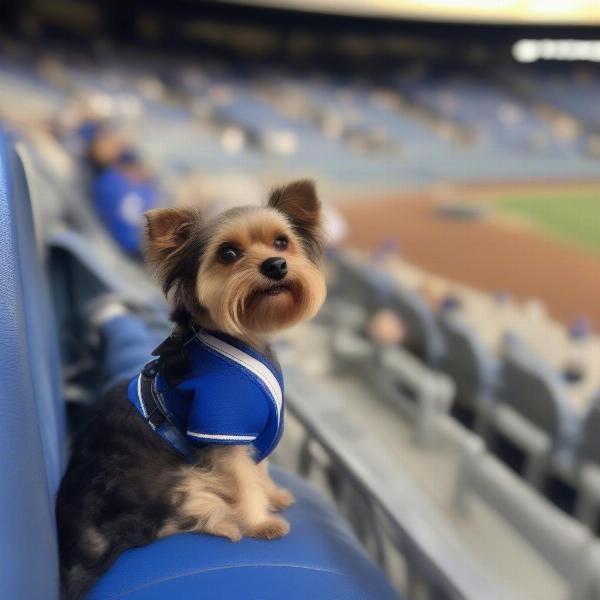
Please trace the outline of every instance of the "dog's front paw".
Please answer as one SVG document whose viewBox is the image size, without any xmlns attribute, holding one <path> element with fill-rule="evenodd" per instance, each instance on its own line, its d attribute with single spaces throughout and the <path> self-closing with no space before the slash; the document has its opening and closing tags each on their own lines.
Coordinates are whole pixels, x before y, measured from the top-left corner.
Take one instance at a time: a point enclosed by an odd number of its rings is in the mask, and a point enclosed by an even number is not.
<svg viewBox="0 0 600 600">
<path fill-rule="evenodd" d="M 275 488 L 269 495 L 269 503 L 272 510 L 279 511 L 284 510 L 294 504 L 295 498 L 292 493 L 288 490 L 283 488 Z"/>
<path fill-rule="evenodd" d="M 267 518 L 252 528 L 252 529 L 248 534 L 253 537 L 270 540 L 283 537 L 289 533 L 290 529 L 290 525 L 288 521 L 278 516 L 272 516 Z"/>
<path fill-rule="evenodd" d="M 223 521 L 212 527 L 209 533 L 216 536 L 228 538 L 231 542 L 236 542 L 240 540 L 242 536 L 242 533 L 240 528 L 236 523 Z"/>
</svg>

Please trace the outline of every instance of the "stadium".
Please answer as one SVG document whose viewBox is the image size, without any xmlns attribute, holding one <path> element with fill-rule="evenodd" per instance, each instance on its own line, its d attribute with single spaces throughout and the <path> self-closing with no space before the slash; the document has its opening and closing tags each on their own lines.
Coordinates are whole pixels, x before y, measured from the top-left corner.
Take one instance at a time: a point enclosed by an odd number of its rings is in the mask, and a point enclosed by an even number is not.
<svg viewBox="0 0 600 600">
<path fill-rule="evenodd" d="M 194 598 L 412 600 L 592 600 L 600 598 L 600 97 L 600 10 L 594 0 L 252 1 L 246 2 L 31 0 L 0 5 L 0 349 L 0 432 L 7 449 L 0 460 L 0 596 L 17 600 Z M 88 500 L 88 488 L 138 517 L 151 497 L 125 501 L 95 473 L 79 469 L 80 484 L 69 487 L 90 519 L 85 546 L 63 541 L 80 516 L 62 500 L 86 430 L 106 408 L 105 394 L 137 376 L 140 409 L 154 431 L 139 387 L 177 331 L 178 289 L 165 300 L 155 257 L 182 230 L 154 217 L 194 213 L 204 225 L 248 204 L 259 215 L 285 201 L 285 183 L 314 181 L 326 236 L 322 264 L 328 296 L 314 318 L 277 333 L 268 354 L 224 329 L 213 343 L 235 355 L 245 347 L 256 377 L 285 392 L 285 432 L 281 435 L 283 398 L 275 399 L 279 434 L 269 461 L 273 481 L 293 491 L 297 502 L 282 513 L 292 530 L 278 540 L 245 535 L 236 544 L 199 526 L 132 543 L 132 529 Z M 283 215 L 293 228 L 280 248 L 292 269 L 299 251 L 311 258 L 310 222 L 303 211 Z M 66 554 L 99 576 L 77 596 L 65 587 Z M 268 275 L 269 258 L 260 267 L 262 276 L 286 283 L 287 270 Z M 154 383 L 156 405 L 168 424 L 171 415 Z M 202 264 L 194 290 L 217 273 Z M 314 190 L 303 182 L 297 190 L 309 207 Z M 229 239 L 217 251 L 234 252 L 220 262 L 239 259 Z M 195 339 L 208 329 L 190 316 Z M 181 236 L 168 260 L 187 251 Z M 227 304 L 227 286 L 222 281 L 216 303 Z M 108 559 L 109 534 L 121 551 Z M 153 227 L 166 227 L 154 248 Z M 221 430 L 210 439 L 225 447 Z M 122 473 L 124 461 L 107 470 Z M 208 444 L 193 447 L 201 457 Z"/>
</svg>

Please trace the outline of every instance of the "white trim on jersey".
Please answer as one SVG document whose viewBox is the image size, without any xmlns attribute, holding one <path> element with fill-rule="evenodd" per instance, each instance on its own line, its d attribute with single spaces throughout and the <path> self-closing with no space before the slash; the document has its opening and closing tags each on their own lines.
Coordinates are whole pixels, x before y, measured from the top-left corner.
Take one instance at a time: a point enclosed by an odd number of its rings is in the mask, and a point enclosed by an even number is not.
<svg viewBox="0 0 600 600">
<path fill-rule="evenodd" d="M 202 331 L 197 334 L 196 338 L 207 347 L 237 363 L 252 372 L 265 386 L 271 396 L 276 408 L 278 424 L 281 418 L 281 410 L 283 402 L 283 391 L 277 379 L 268 367 L 258 360 L 246 353 L 242 350 L 228 343 L 205 332 Z"/>
<path fill-rule="evenodd" d="M 255 435 L 215 434 L 192 432 L 194 431 L 187 430 L 187 435 L 191 436 L 195 438 L 210 440 L 233 441 L 253 441 L 257 438 Z"/>
</svg>

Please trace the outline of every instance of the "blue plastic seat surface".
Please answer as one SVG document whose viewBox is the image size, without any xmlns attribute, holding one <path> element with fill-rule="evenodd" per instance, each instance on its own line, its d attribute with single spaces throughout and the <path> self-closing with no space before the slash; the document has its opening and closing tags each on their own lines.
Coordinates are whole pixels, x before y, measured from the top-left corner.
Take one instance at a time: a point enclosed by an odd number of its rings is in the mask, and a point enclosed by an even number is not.
<svg viewBox="0 0 600 600">
<path fill-rule="evenodd" d="M 17 600 L 46 600 L 58 597 L 58 564 L 53 507 L 53 501 L 61 470 L 61 415 L 57 414 L 56 373 L 58 346 L 54 344 L 54 322 L 47 319 L 48 311 L 35 240 L 30 202 L 21 164 L 5 135 L 0 128 L 0 357 L 0 438 L 3 450 L 0 455 L 0 597 Z"/>
<path fill-rule="evenodd" d="M 189 599 L 298 600 L 388 600 L 399 598 L 378 568 L 372 564 L 332 505 L 310 486 L 295 476 L 273 469 L 274 477 L 296 495 L 296 504 L 284 513 L 292 525 L 292 533 L 280 540 L 267 541 L 245 538 L 237 544 L 219 537 L 197 534 L 183 534 L 169 537 L 146 546 L 125 552 L 90 593 L 89 600 L 185 600 Z"/>
</svg>

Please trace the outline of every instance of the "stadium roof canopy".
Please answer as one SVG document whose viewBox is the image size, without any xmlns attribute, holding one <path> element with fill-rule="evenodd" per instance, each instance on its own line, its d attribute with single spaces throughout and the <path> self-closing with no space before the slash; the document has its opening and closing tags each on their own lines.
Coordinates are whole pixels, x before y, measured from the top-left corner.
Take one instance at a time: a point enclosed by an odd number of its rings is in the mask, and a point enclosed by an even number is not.
<svg viewBox="0 0 600 600">
<path fill-rule="evenodd" d="M 437 21 L 502 23 L 521 24 L 576 25 L 586 26 L 600 24 L 600 2 L 596 0 L 235 0 L 235 4 L 243 4 L 275 8 L 348 15 Z"/>
</svg>

